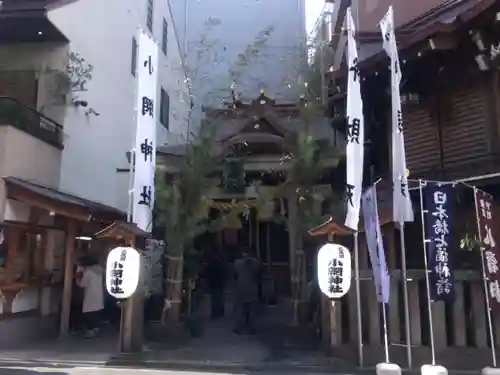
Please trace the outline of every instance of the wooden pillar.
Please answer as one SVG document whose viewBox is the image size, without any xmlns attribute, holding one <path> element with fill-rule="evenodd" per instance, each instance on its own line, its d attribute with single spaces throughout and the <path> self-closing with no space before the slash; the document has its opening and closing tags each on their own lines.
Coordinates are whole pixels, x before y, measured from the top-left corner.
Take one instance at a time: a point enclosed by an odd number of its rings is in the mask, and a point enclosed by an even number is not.
<svg viewBox="0 0 500 375">
<path fill-rule="evenodd" d="M 1 291 L 4 299 L 2 315 L 11 315 L 13 302 L 20 288 L 11 288 L 11 285 L 14 284 L 15 270 L 18 251 L 21 234 L 21 229 L 9 226 L 7 240 L 7 256 L 5 270 L 5 286 Z"/>
<path fill-rule="evenodd" d="M 475 343 L 478 348 L 484 349 L 488 347 L 488 338 L 487 331 L 486 312 L 484 298 L 484 294 L 482 288 L 482 283 L 475 281 L 471 283 L 470 295 L 472 302 L 472 311 Z"/>
<path fill-rule="evenodd" d="M 65 246 L 64 282 L 63 286 L 61 318 L 60 331 L 60 335 L 63 336 L 67 334 L 69 330 L 69 326 L 71 305 L 74 272 L 75 258 L 75 238 L 77 234 L 77 223 L 72 219 L 68 219 L 67 226 Z"/>
<path fill-rule="evenodd" d="M 119 348 L 120 352 L 130 353 L 134 352 L 136 353 L 142 351 L 143 343 L 143 303 L 144 299 L 143 288 L 143 274 L 141 272 L 137 291 L 128 299 L 124 302 L 121 312 L 121 320 L 120 333 Z M 128 246 L 135 248 L 135 238 L 131 237 L 127 241 Z M 141 271 L 143 270 L 141 262 Z"/>
<path fill-rule="evenodd" d="M 297 237 L 298 227 L 297 223 L 298 217 L 298 205 L 295 190 L 291 188 L 288 193 L 288 224 L 289 246 L 289 266 L 290 274 L 291 296 L 293 307 L 293 312 L 292 325 L 298 325 L 299 321 L 299 316 L 298 316 L 300 293 L 299 289 L 300 285 L 299 281 L 300 275 L 298 271 L 299 264 L 297 254 Z"/>
<path fill-rule="evenodd" d="M 418 281 L 414 281 L 408 282 L 408 295 L 410 315 L 410 329 L 411 343 L 414 345 L 422 345 L 422 341 L 421 324 L 422 326 L 420 307 L 420 303 L 419 286 Z"/>
<path fill-rule="evenodd" d="M 322 307 L 324 307 L 324 311 L 326 316 L 321 320 L 329 321 L 329 332 L 325 331 L 323 334 L 324 336 L 329 338 L 330 348 L 339 347 L 342 343 L 342 334 L 341 311 L 341 300 L 330 300 L 322 294 Z M 328 243 L 334 243 L 334 234 L 330 233 L 328 236 Z"/>
<path fill-rule="evenodd" d="M 455 300 L 453 304 L 453 325 L 455 342 L 453 344 L 458 347 L 465 347 L 467 343 L 466 338 L 466 324 L 465 313 L 464 289 L 463 280 L 456 280 L 455 285 Z"/>
<path fill-rule="evenodd" d="M 52 272 L 54 259 L 55 241 L 55 230 L 47 230 L 44 237 L 44 241 L 42 246 L 44 247 L 44 256 L 42 262 L 42 275 L 48 275 Z M 45 316 L 50 315 L 51 311 L 51 285 L 44 285 L 45 281 L 51 282 L 49 280 L 43 280 L 40 290 L 40 298 L 39 303 L 40 315 Z"/>
<path fill-rule="evenodd" d="M 8 227 L 7 246 L 7 256 L 5 270 L 5 284 L 9 285 L 14 282 L 14 274 L 19 246 L 19 242 L 21 235 L 21 229 L 14 227 Z"/>
<path fill-rule="evenodd" d="M 382 232 L 383 236 L 387 249 L 387 260 L 386 260 L 389 270 L 397 270 L 396 253 L 397 249 L 396 248 L 396 231 L 393 223 L 388 223 L 382 227 Z"/>
</svg>

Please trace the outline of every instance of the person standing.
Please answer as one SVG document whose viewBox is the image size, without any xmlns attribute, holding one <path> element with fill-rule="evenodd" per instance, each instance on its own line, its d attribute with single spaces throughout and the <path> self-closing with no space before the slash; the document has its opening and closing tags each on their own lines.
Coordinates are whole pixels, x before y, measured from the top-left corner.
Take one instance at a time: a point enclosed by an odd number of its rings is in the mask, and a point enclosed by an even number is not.
<svg viewBox="0 0 500 375">
<path fill-rule="evenodd" d="M 223 317 L 225 312 L 225 288 L 227 272 L 225 263 L 220 254 L 215 250 L 207 266 L 206 274 L 207 284 L 211 299 L 211 315 L 212 319 L 217 319 Z"/>
<path fill-rule="evenodd" d="M 86 329 L 85 337 L 90 338 L 95 337 L 99 330 L 101 321 L 101 316 L 104 309 L 104 271 L 95 258 L 90 257 L 86 259 L 84 268 L 81 277 L 78 281 L 78 285 L 83 289 L 83 307 L 82 305 L 83 318 Z"/>
<path fill-rule="evenodd" d="M 261 271 L 261 265 L 258 259 L 252 256 L 247 248 L 243 248 L 242 256 L 234 262 L 235 291 L 236 315 L 236 326 L 233 332 L 240 334 L 246 330 L 251 334 L 255 333 L 255 318 L 259 295 L 259 287 Z"/>
</svg>

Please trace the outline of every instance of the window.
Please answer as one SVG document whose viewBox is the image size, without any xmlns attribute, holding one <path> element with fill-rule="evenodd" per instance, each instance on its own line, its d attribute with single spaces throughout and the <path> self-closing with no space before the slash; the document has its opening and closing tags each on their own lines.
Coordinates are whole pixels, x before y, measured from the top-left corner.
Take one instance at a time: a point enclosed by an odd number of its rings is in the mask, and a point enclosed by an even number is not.
<svg viewBox="0 0 500 375">
<path fill-rule="evenodd" d="M 148 28 L 152 33 L 153 29 L 153 8 L 154 6 L 153 1 L 155 0 L 146 0 L 148 1 L 147 14 L 147 18 L 146 23 Z"/>
<path fill-rule="evenodd" d="M 161 90 L 160 117 L 160 122 L 168 131 L 169 127 L 169 108 L 170 104 L 169 97 L 168 93 L 162 88 Z"/>
<path fill-rule="evenodd" d="M 162 43 L 161 48 L 162 46 L 162 51 L 165 55 L 167 54 L 168 36 L 168 24 L 166 20 L 164 18 L 163 20 L 162 39 Z"/>
<path fill-rule="evenodd" d="M 137 65 L 137 40 L 134 38 L 132 38 L 132 42 L 131 59 L 131 72 L 134 77 L 136 75 Z"/>
</svg>

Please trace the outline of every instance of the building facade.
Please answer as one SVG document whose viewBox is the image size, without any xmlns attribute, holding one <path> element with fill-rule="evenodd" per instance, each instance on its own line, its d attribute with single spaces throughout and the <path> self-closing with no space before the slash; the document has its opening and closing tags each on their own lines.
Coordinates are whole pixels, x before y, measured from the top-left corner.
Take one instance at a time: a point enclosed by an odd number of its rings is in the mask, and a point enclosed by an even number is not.
<svg viewBox="0 0 500 375">
<path fill-rule="evenodd" d="M 77 2 L 49 11 L 48 18 L 70 41 L 69 47 L 70 57 L 80 58 L 79 62 L 71 60 L 76 69 L 85 70 L 90 64 L 93 68 L 90 77 L 86 80 L 84 90 L 77 87 L 65 114 L 64 123 L 67 138 L 61 164 L 60 189 L 85 198 L 101 202 L 126 211 L 128 199 L 128 173 L 117 173 L 117 169 L 128 168 L 127 152 L 131 149 L 135 135 L 136 69 L 141 62 L 136 61 L 137 44 L 135 38 L 138 26 L 147 31 L 157 41 L 160 49 L 158 96 L 156 108 L 158 119 L 157 144 L 182 142 L 187 130 L 187 113 L 189 97 L 186 90 L 186 81 L 176 33 L 168 3 L 164 1 L 152 1 L 116 0 L 108 1 L 89 0 Z"/>
<path fill-rule="evenodd" d="M 116 221 L 125 220 L 127 207 L 128 173 L 117 173 L 117 169 L 129 169 L 126 153 L 131 149 L 135 133 L 135 68 L 141 64 L 136 58 L 137 45 L 134 40 L 138 26 L 148 30 L 157 42 L 160 49 L 158 96 L 156 102 L 158 125 L 158 144 L 181 142 L 187 131 L 187 112 L 190 97 L 185 89 L 186 80 L 175 29 L 168 4 L 164 2 L 122 0 L 100 1 L 57 0 L 40 2 L 4 0 L 0 9 L 0 147 L 0 294 L 1 335 L 0 346 L 33 341 L 37 338 L 68 333 L 74 261 L 90 248 L 105 256 L 106 245 L 101 242 L 84 240 Z"/>
<path fill-rule="evenodd" d="M 188 72 L 196 98 L 195 103 L 196 107 L 207 106 L 221 106 L 222 102 L 231 99 L 231 86 L 234 81 L 236 93 L 244 100 L 251 100 L 256 97 L 261 89 L 277 100 L 297 100 L 299 92 L 298 82 L 301 69 L 300 64 L 306 59 L 305 46 L 306 35 L 305 22 L 305 0 L 284 0 L 258 1 L 236 0 L 228 2 L 223 0 L 201 1 L 190 0 L 170 1 L 181 42 L 186 49 Z"/>
</svg>

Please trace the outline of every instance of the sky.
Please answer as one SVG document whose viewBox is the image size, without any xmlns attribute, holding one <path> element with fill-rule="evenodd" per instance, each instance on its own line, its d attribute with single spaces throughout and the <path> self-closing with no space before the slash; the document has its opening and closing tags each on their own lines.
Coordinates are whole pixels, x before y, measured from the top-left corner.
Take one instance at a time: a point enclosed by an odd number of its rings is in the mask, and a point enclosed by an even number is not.
<svg viewBox="0 0 500 375">
<path fill-rule="evenodd" d="M 305 0 L 306 2 L 306 23 L 307 35 L 309 35 L 313 28 L 325 4 L 325 0 Z"/>
</svg>

